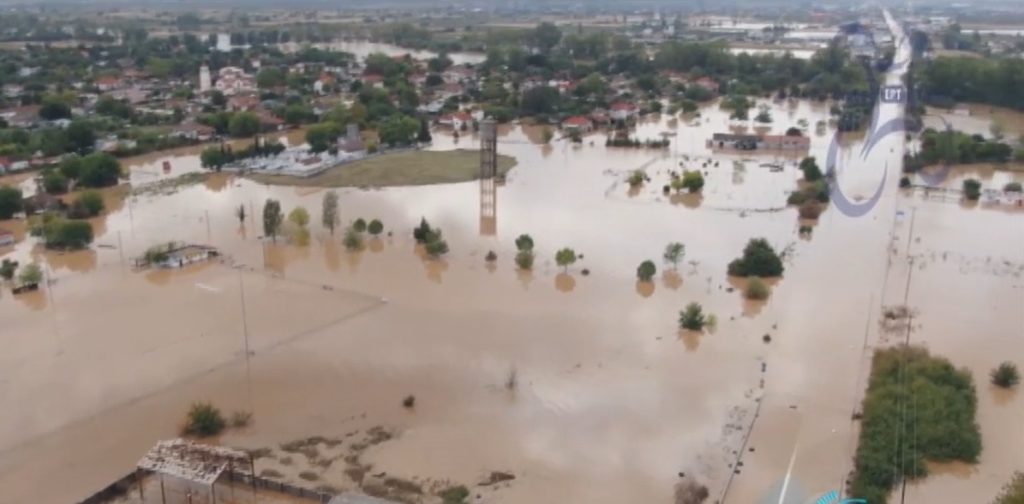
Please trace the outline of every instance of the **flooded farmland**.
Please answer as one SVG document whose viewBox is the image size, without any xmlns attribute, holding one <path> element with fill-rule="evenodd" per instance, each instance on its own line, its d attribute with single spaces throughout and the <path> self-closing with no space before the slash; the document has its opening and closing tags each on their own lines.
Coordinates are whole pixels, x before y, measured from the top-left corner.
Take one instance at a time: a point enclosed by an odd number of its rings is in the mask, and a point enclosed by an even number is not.
<svg viewBox="0 0 1024 504">
<path fill-rule="evenodd" d="M 853 218 L 830 207 L 807 237 L 799 237 L 797 210 L 784 204 L 799 179 L 798 154 L 782 156 L 712 151 L 705 142 L 714 132 L 755 131 L 753 122 L 739 127 L 713 104 L 694 116 L 642 118 L 635 135 L 673 140 L 667 150 L 609 148 L 602 133 L 587 135 L 580 146 L 561 140 L 542 145 L 536 126 L 502 126 L 497 149 L 519 163 L 497 189 L 495 221 L 481 219 L 479 183 L 339 191 L 342 222 L 379 217 L 387 230 L 360 252 L 350 252 L 317 223 L 323 189 L 268 186 L 217 174 L 169 190 L 110 194 L 112 211 L 93 222 L 98 234 L 92 250 L 65 254 L 43 251 L 16 223 L 0 222 L 22 239 L 2 257 L 42 262 L 53 284 L 38 293 L 0 296 L 3 352 L 0 356 L 0 485 L 2 502 L 72 502 L 125 474 L 156 440 L 176 436 L 189 403 L 208 399 L 226 411 L 252 411 L 252 426 L 227 432 L 218 442 L 273 453 L 256 461 L 257 472 L 271 468 L 297 484 L 302 471 L 316 466 L 318 482 L 346 490 L 358 485 L 340 466 L 321 467 L 278 452 L 281 444 L 316 436 L 332 439 L 383 428 L 389 439 L 359 450 L 360 464 L 424 486 L 464 483 L 491 502 L 669 502 L 676 482 L 692 477 L 725 502 L 803 502 L 843 484 L 856 445 L 856 423 L 850 419 L 862 393 L 882 307 L 903 301 L 921 313 L 911 338 L 973 370 L 979 389 L 979 420 L 985 442 L 981 463 L 967 471 L 942 471 L 909 490 L 923 501 L 942 495 L 984 496 L 994 481 L 1004 482 L 1019 462 L 1019 446 L 992 436 L 1011 438 L 1024 405 L 987 389 L 987 371 L 1006 355 L 1020 354 L 1024 229 L 1013 210 L 938 201 L 895 189 L 902 138 L 890 137 L 866 159 L 859 158 L 861 140 L 853 139 L 840 148 L 842 189 L 854 200 L 870 195 L 885 173 L 886 191 L 872 212 Z M 763 237 L 786 254 L 786 272 L 766 302 L 748 303 L 724 272 L 751 237 Z M 168 240 L 213 244 L 226 255 L 225 261 L 170 271 L 132 272 L 131 258 Z M 280 199 L 285 212 L 301 204 L 315 217 L 309 245 L 264 241 L 257 217 L 267 197 Z M 810 123 L 811 154 L 824 159 L 833 129 L 815 132 L 817 122 L 828 121 L 828 104 L 767 101 L 775 121 L 758 132 L 781 134 L 801 118 Z M 132 183 L 142 185 L 167 159 L 173 175 L 199 171 L 196 151 L 130 162 Z M 410 234 L 422 216 L 442 229 L 453 251 L 439 261 L 425 258 Z M 662 193 L 670 170 L 704 170 L 707 182 L 701 198 L 675 198 Z M 678 331 L 678 311 L 693 300 L 718 317 L 717 327 L 701 334 Z M 530 274 L 515 270 L 513 241 L 521 232 L 533 235 L 539 260 Z M 659 255 L 671 240 L 686 243 L 686 258 L 677 271 L 663 271 Z M 432 149 L 474 148 L 478 139 L 436 131 Z M 568 246 L 584 257 L 564 274 L 553 262 L 555 250 Z M 636 266 L 649 258 L 660 268 L 651 285 L 636 282 Z M 650 181 L 632 191 L 624 179 L 635 169 L 644 169 Z M 494 470 L 516 476 L 501 485 L 478 487 Z M 233 210 L 245 205 L 251 218 L 240 224 Z M 492 268 L 483 261 L 489 250 L 499 257 Z M 401 406 L 413 394 L 415 408 Z"/>
</svg>

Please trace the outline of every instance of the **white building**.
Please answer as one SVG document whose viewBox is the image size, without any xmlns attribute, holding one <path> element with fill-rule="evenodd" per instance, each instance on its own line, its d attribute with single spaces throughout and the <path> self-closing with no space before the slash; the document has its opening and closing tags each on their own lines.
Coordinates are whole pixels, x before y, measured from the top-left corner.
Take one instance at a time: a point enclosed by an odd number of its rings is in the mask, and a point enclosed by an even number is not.
<svg viewBox="0 0 1024 504">
<path fill-rule="evenodd" d="M 209 68 L 207 65 L 203 65 L 200 67 L 199 78 L 199 89 L 200 93 L 204 93 L 209 92 L 212 88 L 212 82 Z"/>
<path fill-rule="evenodd" d="M 224 67 L 219 71 L 217 80 L 214 87 L 226 96 L 232 96 L 239 93 L 248 92 L 253 92 L 257 90 L 256 81 L 254 77 L 246 73 L 240 67 Z"/>
</svg>

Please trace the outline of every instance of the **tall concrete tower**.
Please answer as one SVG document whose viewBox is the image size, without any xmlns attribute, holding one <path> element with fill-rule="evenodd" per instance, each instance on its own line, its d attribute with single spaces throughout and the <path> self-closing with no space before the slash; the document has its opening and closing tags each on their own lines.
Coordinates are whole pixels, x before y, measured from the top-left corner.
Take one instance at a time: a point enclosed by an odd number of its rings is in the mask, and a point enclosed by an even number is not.
<svg viewBox="0 0 1024 504">
<path fill-rule="evenodd" d="M 199 76 L 199 89 L 200 93 L 205 93 L 211 90 L 212 86 L 210 70 L 208 66 L 204 64 L 200 67 Z"/>
<path fill-rule="evenodd" d="M 491 236 L 496 235 L 496 183 L 495 178 L 497 174 L 497 125 L 493 119 L 486 119 L 481 122 L 479 131 L 481 140 L 480 155 L 480 234 Z"/>
</svg>

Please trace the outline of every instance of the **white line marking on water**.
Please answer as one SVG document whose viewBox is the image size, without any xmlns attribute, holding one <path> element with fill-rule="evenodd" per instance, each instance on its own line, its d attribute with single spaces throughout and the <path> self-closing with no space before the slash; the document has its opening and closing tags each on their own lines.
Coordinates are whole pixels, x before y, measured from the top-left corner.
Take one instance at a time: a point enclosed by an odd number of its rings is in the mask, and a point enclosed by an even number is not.
<svg viewBox="0 0 1024 504">
<path fill-rule="evenodd" d="M 791 457 L 787 471 L 780 493 L 778 504 L 784 504 L 785 499 L 791 479 L 792 474 L 795 463 L 797 452 L 797 446 L 798 445 L 794 444 L 794 448 Z"/>
</svg>

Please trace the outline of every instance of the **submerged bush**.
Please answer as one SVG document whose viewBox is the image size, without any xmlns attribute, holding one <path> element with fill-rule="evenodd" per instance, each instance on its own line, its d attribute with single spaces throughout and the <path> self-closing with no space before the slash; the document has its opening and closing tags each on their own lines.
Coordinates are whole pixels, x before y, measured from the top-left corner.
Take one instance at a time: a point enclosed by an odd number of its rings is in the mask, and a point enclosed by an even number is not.
<svg viewBox="0 0 1024 504">
<path fill-rule="evenodd" d="M 981 194 L 981 183 L 975 179 L 967 179 L 963 181 L 962 188 L 965 199 L 971 201 L 975 201 L 979 199 Z"/>
<path fill-rule="evenodd" d="M 530 250 L 520 250 L 515 257 L 515 261 L 518 267 L 524 270 L 531 270 L 534 262 L 534 253 Z"/>
<path fill-rule="evenodd" d="M 1012 362 L 1004 362 L 992 371 L 990 376 L 992 384 L 993 384 L 1002 388 L 1011 388 L 1017 385 L 1020 381 L 1020 376 L 1017 367 Z"/>
<path fill-rule="evenodd" d="M 783 275 L 784 269 L 781 258 L 764 238 L 750 239 L 744 250 L 742 257 L 734 260 L 728 266 L 728 274 L 732 276 L 745 277 L 753 276 L 764 277 L 775 277 Z"/>
<path fill-rule="evenodd" d="M 226 425 L 226 423 L 219 409 L 207 402 L 192 403 L 186 418 L 186 424 L 183 430 L 184 434 L 193 436 L 202 437 L 214 436 L 222 432 Z"/>
<path fill-rule="evenodd" d="M 745 298 L 751 300 L 765 300 L 771 295 L 771 289 L 760 277 L 751 277 L 748 282 L 744 292 Z"/>
<path fill-rule="evenodd" d="M 692 303 L 688 304 L 684 310 L 680 311 L 679 320 L 679 324 L 680 328 L 695 331 L 701 331 L 707 323 L 707 321 L 703 312 L 701 305 L 693 301 Z"/>
</svg>

